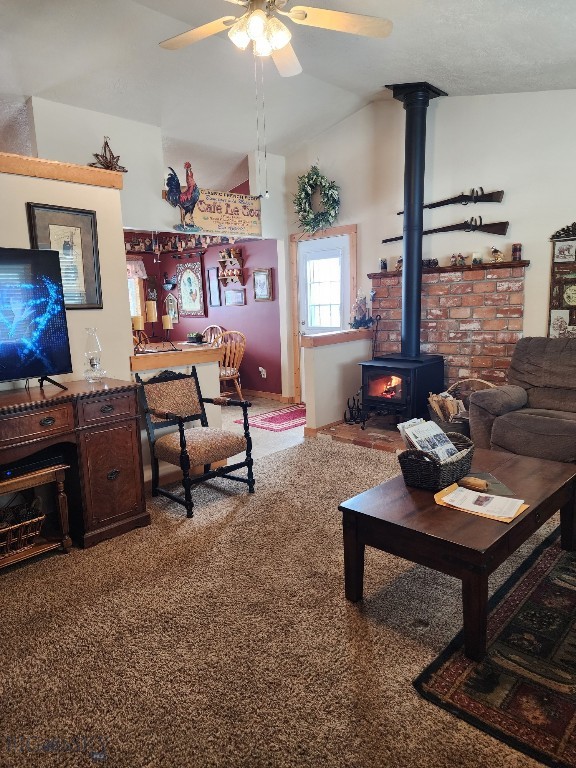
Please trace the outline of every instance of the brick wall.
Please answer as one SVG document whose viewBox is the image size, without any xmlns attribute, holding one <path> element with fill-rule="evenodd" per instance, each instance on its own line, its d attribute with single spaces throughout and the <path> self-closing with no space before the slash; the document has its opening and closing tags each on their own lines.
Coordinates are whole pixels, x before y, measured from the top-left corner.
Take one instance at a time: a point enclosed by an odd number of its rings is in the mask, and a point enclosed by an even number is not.
<svg viewBox="0 0 576 768">
<path fill-rule="evenodd" d="M 519 262 L 513 266 L 510 261 L 497 264 L 461 268 L 445 267 L 424 270 L 422 278 L 421 353 L 442 354 L 445 359 L 446 386 L 464 378 L 481 378 L 496 383 L 504 383 L 514 345 L 522 335 L 524 304 L 524 287 L 525 269 L 529 262 Z M 401 351 L 401 313 L 402 299 L 401 274 L 394 272 L 369 274 L 375 293 L 372 304 L 372 315 L 381 314 L 375 350 L 375 356 Z"/>
</svg>

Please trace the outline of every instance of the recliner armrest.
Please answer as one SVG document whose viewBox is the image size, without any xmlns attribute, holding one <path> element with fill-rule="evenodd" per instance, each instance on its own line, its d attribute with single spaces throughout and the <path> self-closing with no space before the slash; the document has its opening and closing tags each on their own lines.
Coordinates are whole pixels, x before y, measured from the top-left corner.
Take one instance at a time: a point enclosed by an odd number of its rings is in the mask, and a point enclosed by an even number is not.
<svg viewBox="0 0 576 768">
<path fill-rule="evenodd" d="M 471 439 L 478 448 L 491 448 L 491 441 L 492 425 L 497 417 L 523 407 L 527 405 L 528 399 L 527 392 L 521 387 L 514 385 L 504 385 L 497 387 L 476 391 L 471 394 L 469 400 L 469 421 Z"/>
<path fill-rule="evenodd" d="M 496 417 L 523 407 L 527 405 L 528 397 L 526 390 L 520 386 L 512 385 L 503 385 L 497 387 L 481 390 L 474 392 L 470 395 L 470 406 L 474 405 L 487 411 L 492 415 Z"/>
</svg>

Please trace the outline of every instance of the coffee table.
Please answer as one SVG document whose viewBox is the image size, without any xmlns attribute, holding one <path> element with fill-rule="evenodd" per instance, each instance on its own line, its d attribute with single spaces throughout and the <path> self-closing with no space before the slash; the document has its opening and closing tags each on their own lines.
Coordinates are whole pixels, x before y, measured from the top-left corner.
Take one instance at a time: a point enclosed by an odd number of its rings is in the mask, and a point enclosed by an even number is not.
<svg viewBox="0 0 576 768">
<path fill-rule="evenodd" d="M 530 507 L 508 524 L 434 504 L 433 492 L 408 487 L 400 475 L 340 504 L 339 509 L 343 514 L 345 597 L 354 603 L 362 599 L 365 547 L 370 546 L 460 579 L 462 583 L 464 646 L 466 656 L 479 661 L 486 652 L 487 624 L 488 576 L 500 565 L 550 517 L 560 509 L 562 549 L 576 549 L 576 509 L 575 505 L 576 465 L 554 462 L 483 449 L 475 449 L 472 471 L 491 472 Z"/>
</svg>

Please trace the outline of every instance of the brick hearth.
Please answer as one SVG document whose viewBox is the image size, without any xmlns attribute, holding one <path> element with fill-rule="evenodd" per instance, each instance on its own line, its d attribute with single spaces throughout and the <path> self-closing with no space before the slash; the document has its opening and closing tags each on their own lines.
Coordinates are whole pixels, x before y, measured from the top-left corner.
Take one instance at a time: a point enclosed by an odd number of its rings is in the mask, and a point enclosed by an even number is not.
<svg viewBox="0 0 576 768">
<path fill-rule="evenodd" d="M 514 346 L 522 335 L 524 306 L 524 291 L 525 269 L 531 262 L 521 261 L 458 267 L 440 267 L 423 269 L 422 281 L 421 352 L 444 355 L 447 386 L 461 379 L 470 377 L 485 379 L 497 384 L 504 382 Z M 401 307 L 402 297 L 401 274 L 396 271 L 369 274 L 375 293 L 372 304 L 372 315 L 381 314 L 374 354 L 380 356 L 401 350 Z"/>
</svg>

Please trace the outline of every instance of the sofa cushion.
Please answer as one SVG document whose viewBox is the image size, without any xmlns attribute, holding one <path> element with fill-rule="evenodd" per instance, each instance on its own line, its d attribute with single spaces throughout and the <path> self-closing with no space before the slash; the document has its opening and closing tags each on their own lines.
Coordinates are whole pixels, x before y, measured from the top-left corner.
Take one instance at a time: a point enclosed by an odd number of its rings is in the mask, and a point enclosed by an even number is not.
<svg viewBox="0 0 576 768">
<path fill-rule="evenodd" d="M 491 448 L 498 450 L 503 450 L 517 454 L 564 462 L 576 461 L 576 414 L 571 412 L 526 408 L 501 415 L 494 421 L 491 437 Z"/>
</svg>

